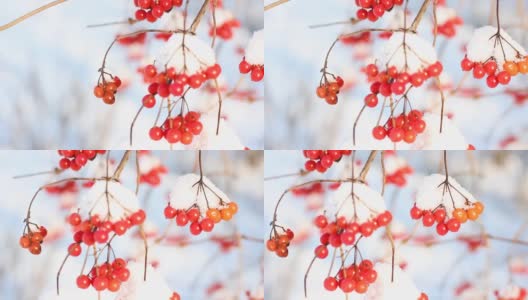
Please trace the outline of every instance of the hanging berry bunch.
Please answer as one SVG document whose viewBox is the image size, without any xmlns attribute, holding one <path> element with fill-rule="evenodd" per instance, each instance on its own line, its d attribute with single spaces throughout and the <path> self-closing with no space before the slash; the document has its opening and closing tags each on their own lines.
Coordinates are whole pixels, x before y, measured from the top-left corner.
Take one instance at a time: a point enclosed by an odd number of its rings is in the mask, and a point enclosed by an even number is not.
<svg viewBox="0 0 528 300">
<path fill-rule="evenodd" d="M 359 20 L 363 20 L 367 19 L 372 22 L 375 22 L 385 14 L 385 12 L 391 11 L 395 6 L 401 6 L 405 0 L 356 0 L 355 3 L 360 8 L 357 12 L 356 15 Z"/>
<path fill-rule="evenodd" d="M 385 155 L 385 184 L 392 184 L 398 187 L 402 187 L 406 185 L 408 176 L 413 174 L 414 170 L 407 162 L 405 159 L 397 155 L 395 151 L 384 151 Z"/>
<path fill-rule="evenodd" d="M 442 35 L 448 38 L 455 37 L 457 28 L 463 24 L 463 19 L 457 15 L 457 11 L 453 8 L 447 7 L 445 0 L 438 1 L 436 5 L 436 21 L 437 25 L 436 29 L 438 34 Z M 434 33 L 434 27 L 433 30 Z"/>
<path fill-rule="evenodd" d="M 390 117 L 384 125 L 378 125 L 372 129 L 372 134 L 376 140 L 382 140 L 388 137 L 392 142 L 396 143 L 404 141 L 406 143 L 410 144 L 414 142 L 417 136 L 425 131 L 426 125 L 425 121 L 423 119 L 423 114 L 417 110 L 412 110 L 408 113 L 402 112 L 398 117 Z M 408 101 L 407 99 L 403 101 Z"/>
<path fill-rule="evenodd" d="M 258 31 L 254 32 L 252 37 L 249 42 L 245 52 L 245 56 L 242 60 L 239 65 L 239 70 L 241 74 L 246 74 L 250 73 L 251 80 L 255 82 L 261 81 L 264 77 L 264 33 L 262 29 Z"/>
<path fill-rule="evenodd" d="M 175 7 L 179 7 L 183 4 L 183 0 L 134 0 L 134 5 L 139 9 L 135 12 L 135 16 L 138 21 L 148 20 L 147 21 L 152 23 L 156 21 L 160 18 L 166 13 L 168 13 Z"/>
<path fill-rule="evenodd" d="M 275 225 L 270 233 L 270 236 L 266 243 L 266 247 L 268 251 L 273 252 L 279 257 L 284 258 L 288 256 L 289 252 L 288 248 L 294 237 L 294 233 L 291 229 L 283 227 L 279 225 Z"/>
<path fill-rule="evenodd" d="M 489 88 L 496 88 L 499 84 L 504 85 L 508 85 L 512 78 L 520 74 L 528 74 L 528 57 L 526 51 L 503 30 L 500 27 L 496 28 L 490 26 L 487 26 L 476 29 L 473 35 L 467 46 L 467 53 L 461 62 L 462 71 L 471 72 L 474 78 L 479 79 L 486 77 L 486 83 Z"/>
<path fill-rule="evenodd" d="M 371 35 L 371 33 L 367 31 L 368 32 L 364 32 L 357 34 L 349 35 L 345 35 L 341 37 L 340 36 L 340 40 L 343 44 L 348 45 L 355 45 L 364 44 L 362 43 L 368 44 L 372 42 Z"/>
<path fill-rule="evenodd" d="M 457 182 L 453 178 L 448 176 L 447 167 L 447 155 L 444 150 L 444 161 L 445 175 L 437 174 L 433 174 L 425 178 L 423 183 L 417 192 L 416 197 L 416 201 L 410 212 L 412 218 L 416 220 L 422 219 L 422 224 L 426 227 L 432 227 L 436 222 L 436 232 L 441 236 L 445 235 L 449 232 L 458 232 L 462 224 L 467 222 L 468 220 L 473 221 L 477 220 L 484 210 L 483 204 L 475 200 L 475 198 Z"/>
<path fill-rule="evenodd" d="M 348 266 L 341 266 L 336 276 L 327 277 L 324 281 L 324 288 L 328 291 L 335 291 L 339 287 L 340 290 L 345 293 L 350 293 L 355 292 L 359 294 L 363 294 L 367 292 L 369 285 L 375 282 L 378 276 L 377 272 L 374 268 L 373 262 L 367 259 L 362 259 L 360 262 L 358 258 L 358 261 L 353 263 Z M 360 250 L 356 250 L 358 254 Z"/>
<path fill-rule="evenodd" d="M 213 10 L 214 18 L 211 19 L 210 25 L 209 36 L 213 37 L 215 36 L 220 38 L 224 40 L 228 40 L 232 39 L 233 35 L 233 31 L 241 26 L 240 21 L 236 19 L 234 15 L 228 10 L 224 8 L 222 3 L 218 0 L 216 4 L 211 0 L 211 9 Z"/>
<path fill-rule="evenodd" d="M 150 151 L 139 151 L 139 161 L 140 179 L 140 183 L 144 183 L 149 185 L 153 187 L 159 186 L 161 179 L 163 175 L 167 174 L 168 170 L 166 166 L 161 162 L 161 160 L 151 154 Z"/>
<path fill-rule="evenodd" d="M 164 208 L 164 214 L 167 219 L 174 219 L 177 225 L 183 227 L 188 225 L 192 235 L 199 235 L 202 231 L 211 232 L 216 225 L 222 221 L 230 221 L 238 211 L 238 205 L 232 201 L 206 177 L 203 175 L 202 164 L 201 151 L 199 151 L 198 158 L 200 170 L 200 174 L 188 174 L 178 177 L 173 184 L 173 188 L 171 192 L 168 205 Z"/>
<path fill-rule="evenodd" d="M 62 157 L 59 162 L 59 167 L 64 170 L 69 169 L 74 171 L 78 171 L 85 166 L 88 161 L 93 161 L 98 155 L 102 155 L 107 152 L 104 150 L 58 150 L 58 154 Z"/>
<path fill-rule="evenodd" d="M 192 111 L 190 111 L 183 115 L 183 113 L 172 118 L 170 116 L 165 120 L 161 126 L 155 126 L 150 129 L 149 133 L 150 139 L 157 141 L 163 138 L 170 144 L 182 143 L 184 145 L 188 145 L 192 143 L 194 136 L 198 136 L 202 132 L 203 126 L 200 120 L 200 113 Z M 183 97 L 180 101 L 186 101 Z"/>
<path fill-rule="evenodd" d="M 331 167 L 334 162 L 339 162 L 343 156 L 349 156 L 352 151 L 350 150 L 303 150 L 304 157 L 308 159 L 305 163 L 305 170 L 310 172 L 316 170 L 321 173 L 325 172 Z"/>
<path fill-rule="evenodd" d="M 40 226 L 36 224 L 31 222 L 27 218 L 25 222 L 24 232 L 22 236 L 19 241 L 19 245 L 23 248 L 28 250 L 31 254 L 35 255 L 39 255 L 42 250 L 41 244 L 43 243 L 44 239 L 47 235 L 48 231 L 44 226 Z"/>
<path fill-rule="evenodd" d="M 104 103 L 111 105 L 115 103 L 115 95 L 122 83 L 121 79 L 117 76 L 114 76 L 109 73 L 105 72 L 104 69 L 101 69 L 101 74 L 99 78 L 98 82 L 94 89 L 94 95 L 98 98 L 102 99 Z"/>
<path fill-rule="evenodd" d="M 344 85 L 344 80 L 339 76 L 335 76 L 334 74 L 324 71 L 319 84 L 316 90 L 316 95 L 320 98 L 325 100 L 329 105 L 334 105 L 338 103 L 338 95 L 341 89 Z"/>
<path fill-rule="evenodd" d="M 93 266 L 88 274 L 82 274 L 77 277 L 76 282 L 77 286 L 81 289 L 87 289 L 91 286 L 97 291 L 99 292 L 107 290 L 111 292 L 119 292 L 122 283 L 127 282 L 130 276 L 130 271 L 127 267 L 127 264 L 125 260 L 121 258 L 115 258 L 112 262 L 108 261 L 102 264 Z"/>
</svg>

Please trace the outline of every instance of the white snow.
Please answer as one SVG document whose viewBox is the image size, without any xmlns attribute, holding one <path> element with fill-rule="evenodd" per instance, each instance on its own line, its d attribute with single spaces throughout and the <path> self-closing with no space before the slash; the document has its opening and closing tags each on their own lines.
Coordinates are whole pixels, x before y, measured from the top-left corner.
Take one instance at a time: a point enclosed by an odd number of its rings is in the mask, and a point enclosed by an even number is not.
<svg viewBox="0 0 528 300">
<path fill-rule="evenodd" d="M 109 212 L 110 216 L 110 221 L 117 221 L 135 212 L 139 209 L 139 202 L 135 193 L 126 188 L 120 183 L 112 181 L 108 181 L 108 203 L 105 194 L 107 182 L 102 180 L 96 182 L 86 193 L 79 204 L 79 212 L 85 219 L 88 215 L 92 215 L 96 214 L 104 218 Z"/>
<path fill-rule="evenodd" d="M 127 264 L 130 271 L 130 276 L 129 280 L 123 283 L 115 299 L 116 300 L 134 300 L 157 299 L 170 299 L 173 292 L 168 286 L 166 282 L 160 274 L 149 264 L 147 268 L 147 280 L 143 281 L 144 267 L 143 263 L 135 262 L 131 262 Z"/>
<path fill-rule="evenodd" d="M 216 6 L 215 13 L 216 25 L 219 26 L 220 26 L 225 23 L 234 19 L 234 16 L 232 12 L 223 8 L 217 7 Z M 211 24 L 215 23 L 213 22 L 212 13 L 211 16 L 210 22 Z"/>
<path fill-rule="evenodd" d="M 502 28 L 500 33 L 504 40 L 502 43 L 504 50 L 504 54 L 499 43 L 495 44 L 496 39 L 491 37 L 497 33 L 497 27 L 485 26 L 475 30 L 467 46 L 467 58 L 472 61 L 477 62 L 483 62 L 492 57 L 496 58 L 499 70 L 502 70 L 505 59 L 509 61 L 518 61 L 517 56 L 517 49 L 523 57 L 526 56 L 526 50 L 518 43 L 506 32 Z M 511 47 L 508 42 L 512 45 Z"/>
<path fill-rule="evenodd" d="M 206 43 L 196 36 L 190 34 L 176 33 L 171 36 L 156 58 L 155 65 L 158 70 L 165 69 L 165 66 L 174 67 L 177 73 L 184 72 L 190 75 L 204 70 L 209 66 L 213 66 L 216 62 L 215 54 L 212 48 Z M 187 69 L 183 70 L 186 64 Z M 184 42 L 185 48 L 183 45 Z"/>
<path fill-rule="evenodd" d="M 262 29 L 255 32 L 250 40 L 246 49 L 245 58 L 248 63 L 254 65 L 264 65 L 264 30 Z"/>
<path fill-rule="evenodd" d="M 356 197 L 356 206 L 357 222 L 361 223 L 365 222 L 382 213 L 386 210 L 384 200 L 380 193 L 374 190 L 365 184 L 361 183 L 354 183 L 354 193 Z M 338 210 L 338 216 L 344 216 L 349 221 L 354 219 L 354 205 L 351 196 L 351 187 L 350 183 L 342 183 L 338 189 L 333 193 L 333 202 Z"/>
<path fill-rule="evenodd" d="M 431 43 L 412 33 L 405 33 L 405 38 L 403 32 L 395 32 L 381 49 L 377 56 L 376 64 L 383 69 L 387 66 L 395 66 L 399 72 L 405 71 L 412 73 L 419 71 L 437 61 L 437 57 L 436 52 Z M 403 48 L 404 37 L 406 46 L 404 50 L 404 46 Z M 407 62 L 408 69 L 406 71 L 405 66 Z"/>
<path fill-rule="evenodd" d="M 450 150 L 467 150 L 468 146 L 468 143 L 458 127 L 446 116 L 443 117 L 442 133 L 440 133 L 440 115 L 429 113 L 425 113 L 423 119 L 426 122 L 427 126 L 423 134 L 418 135 L 415 142 L 412 146 L 416 149 L 429 150 L 437 150 L 441 149 Z"/>
<path fill-rule="evenodd" d="M 459 184 L 454 178 L 449 177 L 449 182 L 454 188 L 451 187 L 451 195 L 447 189 L 444 194 L 443 185 L 439 186 L 445 179 L 445 175 L 441 174 L 432 174 L 424 178 L 422 183 L 419 187 L 416 193 L 416 206 L 423 210 L 433 210 L 441 204 L 444 205 L 448 216 L 451 216 L 454 210 L 453 203 L 454 202 L 456 208 L 469 208 L 471 205 L 466 204 L 466 198 L 471 204 L 477 201 L 473 195 Z"/>
<path fill-rule="evenodd" d="M 436 14 L 437 22 L 440 25 L 444 24 L 453 19 L 456 18 L 457 14 L 456 10 L 454 8 L 443 6 L 437 6 L 436 10 Z"/>
<path fill-rule="evenodd" d="M 377 263 L 375 266 L 378 276 L 377 280 L 370 286 L 365 296 L 365 300 L 382 300 L 405 299 L 418 299 L 421 293 L 411 279 L 399 266 L 395 265 L 394 272 L 394 281 L 391 281 L 392 265 L 388 263 Z"/>
<path fill-rule="evenodd" d="M 206 114 L 202 114 L 201 121 L 203 126 L 203 130 L 199 136 L 195 136 L 195 141 L 188 147 L 193 149 L 226 150 L 244 150 L 245 148 L 235 131 L 231 126 L 227 120 L 220 119 L 219 135 L 216 134 L 217 120 L 217 116 L 216 112 L 211 112 Z"/>
<path fill-rule="evenodd" d="M 202 215 L 205 215 L 208 209 L 207 200 L 210 208 L 216 208 L 221 207 L 220 201 L 216 195 L 220 197 L 225 204 L 231 202 L 225 193 L 216 187 L 207 177 L 203 176 L 203 181 L 211 190 L 205 187 L 205 198 L 204 193 L 200 188 L 200 193 L 197 193 L 198 185 L 193 185 L 200 180 L 199 174 L 190 173 L 178 177 L 171 183 L 172 189 L 169 196 L 171 206 L 177 209 L 187 209 L 196 203 L 199 208 Z"/>
</svg>

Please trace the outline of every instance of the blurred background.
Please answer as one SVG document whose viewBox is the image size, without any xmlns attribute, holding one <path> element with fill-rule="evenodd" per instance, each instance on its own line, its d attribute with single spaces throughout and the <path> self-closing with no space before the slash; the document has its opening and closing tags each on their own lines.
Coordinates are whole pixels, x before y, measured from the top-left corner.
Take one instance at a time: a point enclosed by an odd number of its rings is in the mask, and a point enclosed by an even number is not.
<svg viewBox="0 0 528 300">
<path fill-rule="evenodd" d="M 361 22 L 353 26 L 346 24 L 349 19 L 356 16 L 356 6 L 349 0 L 309 1 L 291 1 L 266 12 L 266 52 L 267 56 L 266 97 L 266 122 L 267 126 L 266 149 L 339 149 L 351 144 L 353 123 L 362 105 L 369 88 L 364 73 L 360 71 L 382 48 L 387 39 L 380 39 L 377 34 L 371 34 L 370 42 L 351 44 L 338 43 L 330 55 L 328 71 L 341 76 L 345 81 L 345 88 L 339 93 L 339 103 L 334 106 L 328 105 L 324 100 L 317 98 L 315 91 L 321 77 L 320 71 L 329 47 L 339 34 L 352 32 L 366 28 L 398 28 L 403 26 L 397 16 L 402 14 L 402 8 L 395 8 L 376 22 Z M 447 97 L 445 113 L 461 131 L 467 141 L 478 149 L 525 149 L 528 125 L 525 118 L 527 93 L 525 76 L 516 76 L 507 87 L 488 89 L 484 80 L 476 80 L 471 77 L 464 81 L 458 93 Z M 495 26 L 495 1 L 456 0 L 446 0 L 447 7 L 455 9 L 456 16 L 463 18 L 464 25 L 456 27 L 456 35 L 451 38 L 439 35 L 436 45 L 437 54 L 444 67 L 443 81 L 453 90 L 464 78 L 459 64 L 465 54 L 464 48 L 475 28 L 487 25 Z M 527 40 L 525 15 L 528 1 L 524 0 L 500 1 L 501 27 L 523 46 L 527 46 Z M 409 93 L 413 108 L 439 112 L 440 100 L 438 93 L 424 87 Z M 358 135 L 369 135 L 379 116 L 379 108 L 366 110 L 358 124 Z M 428 9 L 417 32 L 420 36 L 432 42 L 432 8 Z M 409 1 L 409 9 L 412 13 L 407 18 L 411 22 L 423 1 Z M 309 26 L 335 23 L 339 24 L 313 28 Z M 521 94 L 505 93 L 505 89 L 516 90 Z M 360 149 L 371 149 L 358 145 Z"/>
<path fill-rule="evenodd" d="M 104 53 L 117 34 L 124 34 L 147 28 L 161 29 L 171 16 L 167 14 L 154 24 L 141 22 L 134 25 L 115 25 L 90 28 L 86 26 L 127 20 L 135 11 L 132 0 L 94 1 L 69 1 L 33 17 L 5 31 L 0 32 L 0 38 L 4 46 L 0 51 L 0 97 L 5 100 L 0 115 L 0 148 L 33 149 L 82 148 L 119 149 L 128 148 L 129 127 L 148 89 L 136 69 L 152 62 L 163 44 L 158 40 L 148 39 L 146 45 L 114 46 L 108 57 L 107 68 L 124 81 L 126 86 L 118 94 L 116 104 L 109 106 L 93 96 L 93 89 L 96 85 Z M 221 83 L 225 82 L 228 90 L 234 89 L 241 76 L 237 68 L 252 32 L 263 28 L 263 15 L 261 1 L 225 0 L 224 7 L 232 12 L 242 25 L 235 30 L 232 40 L 225 42 L 219 39 L 216 44 L 217 60 L 223 68 Z M 254 84 L 245 75 L 238 87 L 239 92 L 225 99 L 223 111 L 231 126 L 244 145 L 252 149 L 263 149 L 264 123 L 262 84 Z M 134 147 L 138 149 L 168 149 L 166 144 L 150 141 L 147 130 L 153 125 L 157 110 L 143 111 L 135 126 L 134 135 Z M 0 23 L 6 23 L 42 5 L 44 1 L 34 0 L 15 1 L 4 8 L 0 14 Z M 210 14 L 206 14 L 198 30 L 198 35 L 209 43 Z M 192 91 L 188 97 L 191 107 L 207 96 L 202 93 Z M 202 2 L 190 1 L 189 11 L 192 16 L 196 14 Z"/>
<path fill-rule="evenodd" d="M 396 240 L 395 263 L 404 269 L 419 290 L 427 293 L 430 299 L 462 299 L 467 300 L 495 299 L 493 291 L 505 289 L 511 285 L 528 287 L 528 247 L 489 239 L 486 244 L 479 237 L 483 232 L 499 237 L 527 241 L 528 201 L 528 153 L 519 151 L 447 151 L 449 174 L 486 206 L 484 212 L 477 221 L 463 224 L 459 232 L 439 237 L 434 228 L 415 227 L 416 221 L 411 220 L 409 212 L 414 203 L 416 191 L 421 187 L 423 177 L 435 173 L 443 174 L 442 151 L 403 151 L 394 153 L 385 153 L 386 176 L 400 185 L 390 184 L 386 186 L 384 198 L 386 206 L 393 215 L 392 233 Z M 267 250 L 265 257 L 265 290 L 267 299 L 304 299 L 303 279 L 319 241 L 319 232 L 312 223 L 315 216 L 332 207 L 331 200 L 334 194 L 330 184 L 324 183 L 319 186 L 307 185 L 300 191 L 286 194 L 278 210 L 278 223 L 294 231 L 295 235 L 287 258 L 280 258 Z M 292 186 L 317 179 L 342 179 L 350 177 L 351 156 L 345 157 L 323 174 L 313 172 L 303 176 L 296 175 L 303 168 L 305 159 L 301 151 L 266 151 L 265 166 L 265 197 L 264 220 L 268 237 L 274 208 L 281 194 Z M 322 285 L 330 267 L 331 251 L 328 259 L 316 260 L 308 276 L 308 299 L 345 299 L 342 291 L 327 292 Z M 390 263 L 390 245 L 383 230 L 379 230 L 373 236 L 361 240 L 359 247 L 364 258 Z M 382 177 L 379 152 L 367 176 L 367 184 L 376 191 L 381 192 Z M 370 152 L 357 150 L 355 160 L 355 175 L 359 173 Z M 412 233 L 412 238 L 404 245 L 402 239 Z M 352 293 L 348 299 L 363 299 Z M 409 167 L 413 170 L 409 174 L 401 171 Z M 334 267 L 336 272 L 339 262 L 338 258 Z"/>
<path fill-rule="evenodd" d="M 239 211 L 231 221 L 217 224 L 212 233 L 191 236 L 188 227 L 167 226 L 169 222 L 163 214 L 173 182 L 178 176 L 192 172 L 197 173 L 197 151 L 157 151 L 147 154 L 150 162 L 139 166 L 155 166 L 154 162 L 161 162 L 168 170 L 168 174 L 162 175 L 159 187 L 141 183 L 139 193 L 140 204 L 147 214 L 145 230 L 149 239 L 149 262 L 154 265 L 162 283 L 181 295 L 182 299 L 250 299 L 263 299 L 263 275 L 262 270 L 264 229 L 262 225 L 263 193 L 262 179 L 263 167 L 263 153 L 259 151 L 202 151 L 204 175 L 239 205 Z M 19 246 L 18 241 L 24 228 L 23 223 L 30 199 L 40 186 L 63 178 L 103 176 L 105 168 L 105 155 L 90 162 L 79 172 L 66 171 L 59 175 L 49 174 L 13 179 L 18 175 L 25 175 L 51 170 L 56 167 L 59 159 L 56 151 L 0 151 L 0 185 L 3 195 L 0 205 L 0 241 L 4 246 L 0 261 L 0 299 L 34 300 L 65 299 L 95 300 L 98 296 L 91 290 L 79 290 L 75 284 L 75 279 L 79 274 L 84 256 L 69 259 L 61 273 L 60 282 L 61 297 L 56 296 L 55 282 L 58 269 L 72 240 L 70 226 L 66 224 L 65 219 L 72 209 L 78 205 L 88 190 L 82 183 L 58 190 L 44 190 L 38 196 L 33 207 L 31 218 L 33 222 L 46 226 L 49 232 L 42 246 L 42 254 L 35 256 Z M 112 242 L 116 256 L 143 261 L 143 243 L 136 230 L 132 230 Z M 133 152 L 121 176 L 123 185 L 130 190 L 135 191 L 136 171 Z M 124 151 L 110 151 L 111 161 L 119 161 Z M 167 235 L 161 243 L 155 245 L 154 240 L 168 229 Z M 115 299 L 116 295 L 105 291 L 100 299 Z M 151 291 L 153 299 L 158 295 L 160 289 Z M 246 237 L 237 242 L 239 234 Z M 145 299 L 131 297 L 119 299 Z M 142 174 L 147 171 L 140 167 Z M 155 272 L 149 271 L 152 277 Z"/>
</svg>

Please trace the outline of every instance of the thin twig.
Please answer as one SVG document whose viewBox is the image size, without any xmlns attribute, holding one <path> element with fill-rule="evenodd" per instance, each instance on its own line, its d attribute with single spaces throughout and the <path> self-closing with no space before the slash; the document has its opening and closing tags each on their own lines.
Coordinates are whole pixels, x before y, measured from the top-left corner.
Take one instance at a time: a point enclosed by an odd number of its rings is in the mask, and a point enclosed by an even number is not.
<svg viewBox="0 0 528 300">
<path fill-rule="evenodd" d="M 0 27 L 0 31 L 3 31 L 12 27 L 35 15 L 48 9 L 68 1 L 69 0 L 58 0 L 51 2 L 42 6 L 23 15 L 8 23 L 1 26 Z"/>
</svg>

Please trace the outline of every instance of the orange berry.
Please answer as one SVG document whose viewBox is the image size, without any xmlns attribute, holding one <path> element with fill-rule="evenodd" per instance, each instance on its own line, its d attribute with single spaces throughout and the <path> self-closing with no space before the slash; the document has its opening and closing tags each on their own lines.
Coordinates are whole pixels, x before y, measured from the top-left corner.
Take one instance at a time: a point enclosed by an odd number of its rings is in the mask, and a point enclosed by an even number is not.
<svg viewBox="0 0 528 300">
<path fill-rule="evenodd" d="M 103 98 L 103 102 L 107 104 L 111 104 L 115 103 L 115 96 L 113 92 L 105 92 Z"/>
<path fill-rule="evenodd" d="M 223 209 L 219 212 L 221 212 L 221 218 L 226 221 L 228 221 L 232 219 L 233 215 L 232 211 L 228 209 Z"/>
<path fill-rule="evenodd" d="M 30 253 L 37 255 L 41 253 L 41 247 L 40 242 L 32 242 L 29 248 Z"/>
<path fill-rule="evenodd" d="M 517 65 L 518 69 L 521 74 L 527 74 L 528 72 L 528 61 L 526 60 L 524 60 L 517 63 Z"/>
<path fill-rule="evenodd" d="M 285 246 L 281 246 L 279 247 L 278 247 L 276 251 L 275 251 L 278 256 L 283 258 L 288 256 L 288 248 Z"/>
<path fill-rule="evenodd" d="M 468 217 L 466 211 L 463 209 L 458 208 L 453 211 L 453 217 L 461 223 L 465 223 L 466 222 Z"/>
<path fill-rule="evenodd" d="M 467 217 L 468 219 L 473 221 L 477 219 L 478 219 L 479 215 L 478 211 L 473 207 L 474 208 L 469 208 L 467 211 Z"/>
<path fill-rule="evenodd" d="M 98 98 L 103 98 L 105 92 L 103 87 L 102 87 L 98 85 L 94 89 L 94 95 Z"/>
<path fill-rule="evenodd" d="M 32 242 L 39 243 L 43 241 L 43 235 L 39 232 L 33 232 L 30 237 Z"/>
<path fill-rule="evenodd" d="M 476 202 L 474 205 L 474 207 L 479 215 L 483 212 L 484 208 L 484 205 L 480 202 Z"/>
<path fill-rule="evenodd" d="M 517 75 L 519 70 L 516 63 L 511 61 L 508 61 L 504 63 L 503 68 L 504 70 L 512 76 L 513 76 Z"/>
<path fill-rule="evenodd" d="M 107 83 L 105 87 L 105 91 L 112 92 L 114 92 L 114 94 L 117 90 L 117 84 L 116 84 L 112 82 L 108 83 Z"/>
<path fill-rule="evenodd" d="M 31 244 L 31 240 L 25 235 L 20 238 L 19 243 L 22 248 L 29 248 L 29 247 Z"/>
<path fill-rule="evenodd" d="M 325 98 L 327 95 L 327 90 L 325 86 L 320 86 L 316 89 L 316 93 L 319 98 Z"/>
<path fill-rule="evenodd" d="M 328 92 L 334 94 L 338 93 L 340 88 L 339 87 L 338 83 L 337 82 L 333 82 L 328 85 Z"/>
<path fill-rule="evenodd" d="M 268 250 L 271 251 L 276 251 L 278 247 L 277 242 L 274 240 L 271 239 L 267 241 L 266 245 Z"/>
<path fill-rule="evenodd" d="M 233 215 L 237 213 L 238 211 L 238 207 L 237 203 L 234 202 L 230 202 L 228 205 L 228 209 L 230 209 Z"/>
<path fill-rule="evenodd" d="M 206 212 L 206 216 L 210 219 L 215 223 L 219 223 L 222 219 L 222 216 L 219 210 L 212 208 L 214 209 L 210 209 Z"/>
</svg>

